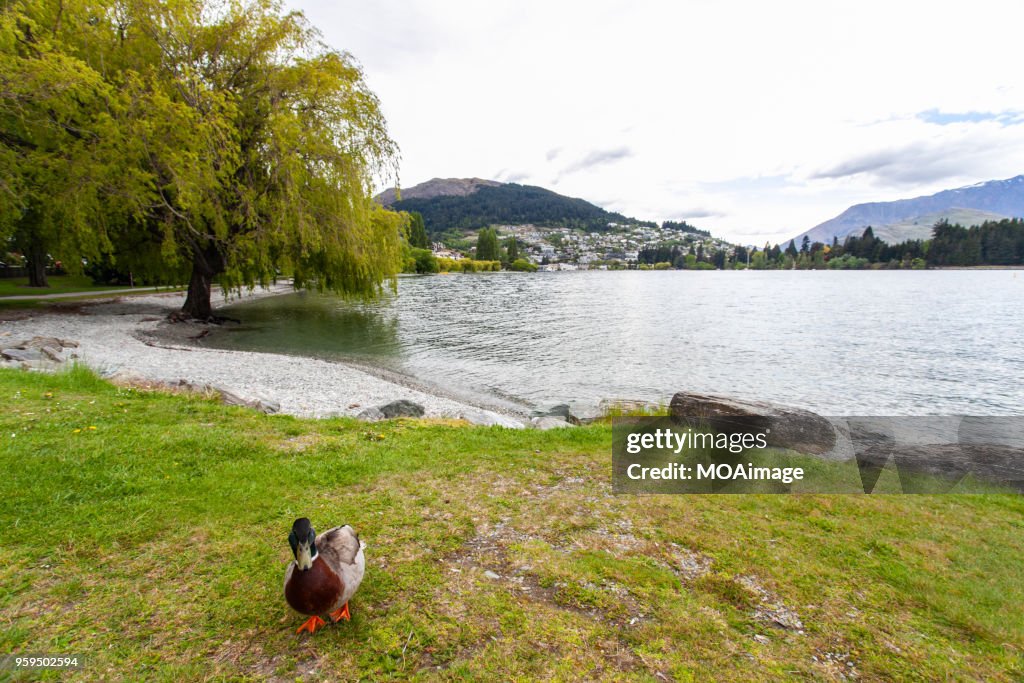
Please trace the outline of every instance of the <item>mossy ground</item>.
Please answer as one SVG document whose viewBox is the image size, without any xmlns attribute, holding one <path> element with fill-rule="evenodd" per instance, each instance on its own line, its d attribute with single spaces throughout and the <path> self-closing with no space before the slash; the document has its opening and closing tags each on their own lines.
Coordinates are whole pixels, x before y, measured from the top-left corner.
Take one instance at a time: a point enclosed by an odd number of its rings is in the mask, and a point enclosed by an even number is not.
<svg viewBox="0 0 1024 683">
<path fill-rule="evenodd" d="M 609 426 L 535 432 L 404 421 L 369 425 L 346 419 L 304 420 L 224 407 L 204 398 L 116 388 L 79 369 L 58 375 L 0 371 L 0 626 L 0 653 L 81 653 L 87 666 L 74 674 L 44 674 L 83 680 L 437 679 L 516 680 L 1022 680 L 1024 669 L 1024 498 L 1011 495 L 760 495 L 618 496 L 611 494 Z M 350 522 L 367 544 L 367 576 L 352 604 L 353 620 L 310 636 L 294 634 L 301 620 L 282 601 L 281 579 L 290 554 L 286 538 L 292 520 L 306 514 L 319 529 Z"/>
</svg>

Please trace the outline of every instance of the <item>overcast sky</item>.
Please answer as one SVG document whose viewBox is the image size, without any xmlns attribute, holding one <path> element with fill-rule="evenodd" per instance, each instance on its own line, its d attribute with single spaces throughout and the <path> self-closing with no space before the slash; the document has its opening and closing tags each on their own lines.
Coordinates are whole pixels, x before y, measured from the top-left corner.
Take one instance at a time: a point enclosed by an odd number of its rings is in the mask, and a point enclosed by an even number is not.
<svg viewBox="0 0 1024 683">
<path fill-rule="evenodd" d="M 963 2 L 887 0 L 789 2 L 685 0 L 679 2 L 524 0 L 285 0 L 306 13 L 332 46 L 350 51 L 363 65 L 368 82 L 380 98 L 393 136 L 402 150 L 400 183 L 406 188 L 434 177 L 479 177 L 542 186 L 634 217 L 654 220 L 683 219 L 734 241 L 756 244 L 787 239 L 861 201 L 891 200 L 1024 173 L 1024 74 L 1020 52 L 1024 4 L 1016 0 Z"/>
</svg>

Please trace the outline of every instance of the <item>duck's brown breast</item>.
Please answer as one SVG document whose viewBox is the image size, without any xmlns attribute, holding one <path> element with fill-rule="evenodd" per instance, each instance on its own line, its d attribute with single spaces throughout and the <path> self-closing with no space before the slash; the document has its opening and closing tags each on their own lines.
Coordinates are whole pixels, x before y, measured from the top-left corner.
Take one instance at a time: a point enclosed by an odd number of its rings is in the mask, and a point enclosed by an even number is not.
<svg viewBox="0 0 1024 683">
<path fill-rule="evenodd" d="M 285 587 L 285 599 L 291 607 L 302 614 L 317 615 L 332 611 L 343 592 L 343 583 L 335 572 L 319 557 L 314 560 L 310 569 L 304 571 L 297 568 L 293 569 L 291 576 Z"/>
</svg>

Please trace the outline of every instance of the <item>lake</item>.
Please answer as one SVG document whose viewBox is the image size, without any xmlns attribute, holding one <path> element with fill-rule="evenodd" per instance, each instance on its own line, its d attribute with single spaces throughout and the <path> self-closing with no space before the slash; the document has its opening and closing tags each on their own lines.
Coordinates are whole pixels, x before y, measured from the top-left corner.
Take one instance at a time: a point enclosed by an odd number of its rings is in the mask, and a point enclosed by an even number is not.
<svg viewBox="0 0 1024 683">
<path fill-rule="evenodd" d="M 463 396 L 498 397 L 508 405 L 535 406 L 571 400 L 593 405 L 605 397 L 668 401 L 677 390 L 702 391 L 781 402 L 833 415 L 1024 414 L 1024 270 L 944 270 L 940 271 L 649 271 L 463 274 L 401 277 L 397 294 L 372 303 L 349 302 L 337 297 L 298 293 L 230 305 L 223 313 L 243 321 L 207 338 L 212 346 L 334 359 L 381 367 Z"/>
</svg>

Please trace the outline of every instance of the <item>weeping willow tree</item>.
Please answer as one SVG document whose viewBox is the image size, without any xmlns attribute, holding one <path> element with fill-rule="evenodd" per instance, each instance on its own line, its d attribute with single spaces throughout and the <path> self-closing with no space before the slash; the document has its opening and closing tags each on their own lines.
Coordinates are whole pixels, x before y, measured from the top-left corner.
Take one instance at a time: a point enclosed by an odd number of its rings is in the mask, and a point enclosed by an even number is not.
<svg viewBox="0 0 1024 683">
<path fill-rule="evenodd" d="M 294 285 L 370 297 L 392 282 L 400 264 L 401 236 L 408 218 L 377 206 L 371 199 L 374 178 L 389 180 L 396 174 L 397 148 L 389 136 L 379 104 L 351 55 L 329 47 L 300 13 L 285 12 L 275 0 L 26 0 L 5 3 L 0 48 L 6 57 L 1 75 L 0 191 L 21 204 L 1 212 L 8 236 L 27 225 L 38 227 L 25 240 L 36 251 L 49 252 L 61 239 L 86 245 L 73 253 L 90 257 L 105 251 L 120 269 L 159 279 L 189 279 L 185 316 L 210 319 L 212 288 L 218 282 L 226 291 L 268 284 L 283 273 L 294 277 Z M 75 212 L 56 208 L 55 196 Z"/>
<path fill-rule="evenodd" d="M 114 127 L 108 104 L 113 92 L 98 72 L 66 50 L 62 38 L 62 12 L 58 3 L 27 1 L 0 4 L 0 239 L 26 258 L 30 286 L 47 287 L 46 268 L 51 258 L 62 260 L 69 271 L 81 270 L 82 258 L 94 257 L 112 248 L 106 230 L 103 190 L 117 173 L 112 170 Z"/>
<path fill-rule="evenodd" d="M 216 3 L 204 0 L 172 2 L 125 2 L 106 14 L 115 42 L 110 51 L 125 50 L 119 61 L 134 73 L 125 90 L 139 106 L 153 111 L 128 116 L 132 155 L 153 178 L 154 202 L 135 211 L 146 220 L 126 222 L 123 241 L 158 246 L 161 264 L 185 263 L 191 272 L 183 314 L 197 318 L 211 317 L 211 287 L 218 281 L 226 290 L 267 284 L 283 271 L 293 275 L 295 285 L 366 296 L 376 294 L 398 271 L 404 218 L 372 202 L 373 178 L 394 173 L 397 155 L 378 102 L 351 56 L 328 47 L 300 13 L 284 13 L 274 0 Z"/>
<path fill-rule="evenodd" d="M 393 281 L 400 264 L 400 237 L 408 219 L 378 206 L 372 200 L 374 178 L 395 176 L 397 151 L 388 133 L 380 105 L 350 54 L 329 47 L 299 12 L 285 12 L 275 0 L 84 0 L 60 4 L 63 49 L 97 73 L 111 90 L 104 106 L 113 126 L 104 140 L 117 149 L 117 172 L 103 185 L 104 233 L 118 267 L 163 280 L 188 279 L 188 293 L 181 313 L 196 318 L 211 318 L 211 294 L 216 283 L 226 291 L 267 285 L 283 273 L 294 276 L 295 286 L 372 297 Z"/>
</svg>

